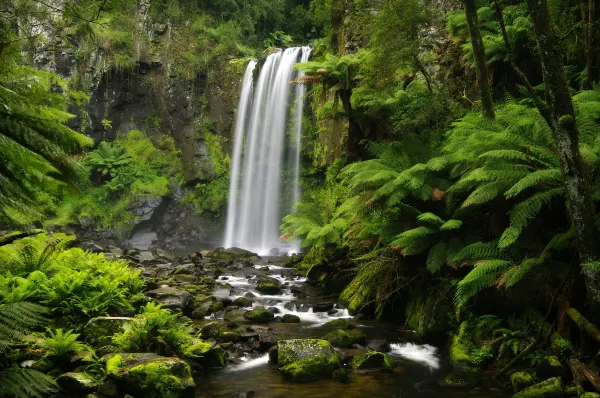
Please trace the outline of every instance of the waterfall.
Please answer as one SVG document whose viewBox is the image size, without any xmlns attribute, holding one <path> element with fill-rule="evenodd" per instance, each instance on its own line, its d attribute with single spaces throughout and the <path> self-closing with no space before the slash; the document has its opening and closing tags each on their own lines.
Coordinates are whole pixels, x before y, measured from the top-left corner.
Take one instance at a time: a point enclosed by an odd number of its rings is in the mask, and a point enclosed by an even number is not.
<svg viewBox="0 0 600 398">
<path fill-rule="evenodd" d="M 272 248 L 283 248 L 279 240 L 279 226 L 283 212 L 290 212 L 293 203 L 300 198 L 299 182 L 300 156 L 304 87 L 298 84 L 295 88 L 289 83 L 302 73 L 294 70 L 294 66 L 298 61 L 306 62 L 311 52 L 309 47 L 295 47 L 269 55 L 262 66 L 254 89 L 252 76 L 257 63 L 250 62 L 244 75 L 236 122 L 227 218 L 224 246 L 229 247 L 235 246 L 265 254 Z M 293 138 L 287 140 L 294 151 L 291 160 L 285 159 L 286 149 L 286 132 L 291 107 L 294 108 L 292 124 L 293 130 Z M 283 184 L 282 176 L 290 176 L 294 179 L 291 184 Z M 285 170 L 286 164 L 291 164 L 292 170 Z"/>
</svg>

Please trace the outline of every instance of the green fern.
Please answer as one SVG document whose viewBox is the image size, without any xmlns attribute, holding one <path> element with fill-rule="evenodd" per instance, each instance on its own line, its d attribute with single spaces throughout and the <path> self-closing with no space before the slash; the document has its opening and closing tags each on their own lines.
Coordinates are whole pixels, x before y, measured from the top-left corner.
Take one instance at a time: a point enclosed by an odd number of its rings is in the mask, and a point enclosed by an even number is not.
<svg viewBox="0 0 600 398">
<path fill-rule="evenodd" d="M 19 398 L 40 397 L 44 397 L 57 390 L 57 388 L 53 378 L 33 369 L 28 369 L 13 367 L 0 371 L 0 396 L 11 396 Z"/>
</svg>

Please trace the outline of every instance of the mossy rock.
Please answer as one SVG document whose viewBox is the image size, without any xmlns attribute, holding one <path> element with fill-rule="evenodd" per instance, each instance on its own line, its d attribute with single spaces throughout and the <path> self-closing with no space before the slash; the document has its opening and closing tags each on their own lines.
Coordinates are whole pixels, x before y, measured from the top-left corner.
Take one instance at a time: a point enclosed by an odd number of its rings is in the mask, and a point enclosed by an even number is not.
<svg viewBox="0 0 600 398">
<path fill-rule="evenodd" d="M 122 353 L 112 355 L 106 359 L 108 377 L 116 383 L 120 392 L 130 394 L 134 396 L 142 396 L 152 398 L 172 398 L 193 397 L 196 387 L 192 378 L 189 365 L 182 359 L 162 357 L 152 354 L 137 354 Z"/>
<path fill-rule="evenodd" d="M 337 369 L 334 371 L 332 376 L 333 380 L 344 383 L 346 383 L 350 381 L 349 373 L 347 369 L 343 368 L 339 368 L 341 369 Z"/>
<path fill-rule="evenodd" d="M 444 387 L 472 387 L 476 385 L 479 379 L 479 372 L 474 368 L 462 368 L 454 371 L 445 376 L 443 380 L 440 381 L 439 384 Z"/>
<path fill-rule="evenodd" d="M 274 319 L 274 314 L 266 309 L 264 306 L 257 306 L 252 311 L 248 311 L 244 314 L 244 318 L 251 322 L 262 323 L 267 323 Z"/>
<path fill-rule="evenodd" d="M 319 355 L 325 355 L 329 360 L 333 360 L 341 363 L 341 358 L 339 353 L 334 349 L 330 343 L 325 340 L 315 339 L 295 339 L 291 340 L 282 340 L 278 342 L 277 359 L 277 363 L 279 366 L 283 366 L 308 358 L 313 358 Z"/>
<path fill-rule="evenodd" d="M 334 327 L 342 329 L 351 329 L 355 328 L 355 324 L 354 326 L 348 319 L 338 319 L 327 322 L 322 326 L 326 327 Z"/>
<path fill-rule="evenodd" d="M 224 342 L 236 342 L 240 341 L 240 333 L 236 331 L 229 331 L 225 330 L 220 333 L 220 334 L 217 339 L 217 341 L 221 343 Z"/>
<path fill-rule="evenodd" d="M 213 313 L 221 311 L 224 309 L 224 304 L 221 302 L 215 302 L 210 305 L 210 311 Z"/>
<path fill-rule="evenodd" d="M 262 293 L 267 294 L 281 294 L 281 288 L 280 284 L 276 279 L 264 276 L 259 279 L 257 285 L 256 290 Z"/>
<path fill-rule="evenodd" d="M 559 359 L 555 356 L 548 356 L 541 361 L 538 365 L 536 369 L 536 375 L 538 379 L 544 380 L 549 378 L 556 377 L 566 378 L 568 375 L 566 368 L 562 365 Z"/>
<path fill-rule="evenodd" d="M 291 314 L 287 314 L 283 315 L 281 320 L 283 324 L 284 323 L 300 323 L 301 320 L 300 320 L 299 316 Z"/>
<path fill-rule="evenodd" d="M 76 395 L 88 393 L 92 392 L 98 388 L 100 384 L 99 382 L 91 377 L 86 373 L 69 372 L 62 375 L 57 378 L 56 382 L 61 389 L 62 390 L 68 393 Z"/>
<path fill-rule="evenodd" d="M 239 248 L 221 248 L 214 249 L 214 251 L 207 253 L 207 257 L 219 259 L 259 259 L 260 257 L 255 253 Z"/>
<path fill-rule="evenodd" d="M 204 339 L 216 338 L 221 334 L 222 330 L 221 324 L 217 321 L 213 321 L 203 325 L 200 329 L 200 336 Z"/>
<path fill-rule="evenodd" d="M 84 328 L 83 334 L 86 342 L 91 345 L 98 346 L 103 346 L 110 345 L 112 341 L 111 337 L 115 334 L 122 331 L 123 326 L 130 324 L 134 318 L 126 317 L 97 317 L 89 320 Z"/>
<path fill-rule="evenodd" d="M 253 301 L 245 297 L 238 297 L 233 301 L 233 305 L 244 308 L 247 307 L 251 307 L 253 302 Z"/>
<path fill-rule="evenodd" d="M 245 310 L 237 309 L 227 310 L 224 316 L 224 321 L 228 323 L 232 322 L 239 323 L 245 321 L 245 316 L 244 316 L 247 311 Z"/>
<path fill-rule="evenodd" d="M 334 356 L 321 355 L 310 358 L 305 358 L 287 365 L 281 368 L 283 375 L 293 380 L 302 382 L 331 377 L 336 368 L 340 367 L 340 363 L 338 358 Z"/>
<path fill-rule="evenodd" d="M 366 345 L 366 337 L 364 333 L 360 331 L 356 330 L 348 331 L 340 329 L 327 334 L 323 338 L 328 341 L 335 346 L 342 347 L 346 347 L 350 348 L 355 344 Z"/>
<path fill-rule="evenodd" d="M 537 384 L 536 384 L 525 389 L 513 395 L 513 398 L 564 398 L 564 390 L 562 380 L 560 377 L 554 377 Z"/>
<path fill-rule="evenodd" d="M 465 320 L 460 326 L 458 335 L 452 336 L 450 348 L 450 362 L 453 367 L 458 368 L 462 368 L 476 365 L 470 354 L 473 348 L 473 342 L 467 331 L 469 326 Z"/>
<path fill-rule="evenodd" d="M 587 392 L 583 394 L 582 394 L 580 398 L 600 398 L 600 394 L 593 392 Z"/>
<path fill-rule="evenodd" d="M 514 394 L 524 389 L 533 385 L 534 381 L 533 377 L 527 372 L 516 372 L 511 375 L 511 382 Z"/>
<path fill-rule="evenodd" d="M 375 351 L 369 351 L 358 355 L 354 357 L 350 363 L 350 366 L 354 369 L 368 369 L 379 368 L 387 370 L 390 370 L 394 368 L 396 364 L 394 359 L 390 356 L 384 353 L 379 352 Z"/>
<path fill-rule="evenodd" d="M 221 368 L 225 366 L 223 351 L 219 345 L 213 347 L 211 344 L 200 340 L 195 340 L 192 345 L 184 348 L 183 353 L 185 357 L 197 363 L 206 368 Z"/>
<path fill-rule="evenodd" d="M 451 329 L 450 324 L 450 318 L 449 314 L 453 314 L 453 304 L 451 299 L 447 292 L 449 288 L 444 282 L 434 288 L 427 291 L 410 300 L 406 306 L 405 315 L 408 327 L 414 330 L 418 336 L 424 339 L 445 339 L 448 333 Z"/>
</svg>

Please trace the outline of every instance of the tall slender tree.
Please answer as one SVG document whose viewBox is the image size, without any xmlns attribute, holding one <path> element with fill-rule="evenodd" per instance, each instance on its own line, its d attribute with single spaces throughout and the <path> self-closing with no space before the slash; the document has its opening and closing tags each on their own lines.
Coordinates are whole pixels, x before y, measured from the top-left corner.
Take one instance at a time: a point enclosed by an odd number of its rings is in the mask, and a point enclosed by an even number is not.
<svg viewBox="0 0 600 398">
<path fill-rule="evenodd" d="M 487 63 L 484 45 L 479 27 L 479 22 L 477 12 L 477 8 L 474 0 L 463 0 L 466 15 L 467 23 L 471 39 L 477 70 L 477 79 L 481 94 L 481 102 L 484 115 L 491 119 L 495 119 L 491 90 L 488 78 L 488 72 Z"/>
<path fill-rule="evenodd" d="M 528 0 L 528 8 L 530 13 L 539 50 L 545 88 L 546 112 L 544 116 L 552 129 L 561 165 L 561 172 L 564 178 L 572 221 L 576 234 L 580 259 L 583 265 L 583 274 L 585 278 L 589 304 L 595 316 L 600 316 L 600 235 L 597 224 L 594 205 L 589 187 L 584 175 L 579 147 L 579 135 L 574 108 L 564 67 L 561 42 L 550 16 L 547 0 Z"/>
</svg>

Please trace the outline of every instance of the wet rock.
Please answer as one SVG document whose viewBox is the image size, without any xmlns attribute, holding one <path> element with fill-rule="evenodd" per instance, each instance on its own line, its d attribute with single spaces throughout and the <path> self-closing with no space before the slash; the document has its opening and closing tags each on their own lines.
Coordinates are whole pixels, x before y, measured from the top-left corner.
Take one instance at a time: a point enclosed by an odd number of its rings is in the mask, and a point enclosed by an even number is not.
<svg viewBox="0 0 600 398">
<path fill-rule="evenodd" d="M 83 250 L 88 251 L 92 253 L 101 253 L 105 251 L 102 247 L 91 241 L 87 241 L 79 245 Z"/>
<path fill-rule="evenodd" d="M 92 392 L 99 387 L 100 383 L 85 373 L 68 372 L 62 375 L 57 378 L 56 382 L 61 389 L 62 390 L 68 393 L 77 395 L 80 394 L 84 394 Z"/>
<path fill-rule="evenodd" d="M 330 343 L 324 340 L 316 339 L 295 339 L 291 340 L 282 340 L 278 342 L 278 357 L 277 362 L 281 367 L 303 359 L 312 358 L 320 355 L 324 356 L 329 360 L 334 360 L 338 361 L 341 359 L 338 352 L 332 347 Z"/>
<path fill-rule="evenodd" d="M 207 257 L 222 259 L 257 259 L 259 258 L 257 254 L 243 249 L 233 247 L 235 248 L 216 248 L 213 252 L 207 253 Z"/>
<path fill-rule="evenodd" d="M 340 382 L 346 383 L 350 381 L 349 374 L 348 370 L 344 368 L 341 368 L 334 371 L 332 376 L 333 380 Z"/>
<path fill-rule="evenodd" d="M 341 367 L 340 359 L 328 357 L 321 354 L 314 357 L 302 359 L 282 367 L 281 369 L 284 375 L 285 376 L 295 381 L 309 381 L 331 377 L 335 369 Z"/>
<path fill-rule="evenodd" d="M 549 356 L 543 359 L 538 365 L 536 369 L 536 375 L 538 379 L 543 380 L 548 379 L 552 377 L 557 377 L 566 378 L 568 374 L 567 371 L 556 356 Z"/>
<path fill-rule="evenodd" d="M 208 343 L 201 340 L 195 340 L 192 345 L 184 349 L 184 357 L 197 363 L 204 368 L 221 368 L 225 366 L 224 355 L 222 348 L 218 345 L 213 347 Z"/>
<path fill-rule="evenodd" d="M 323 303 L 319 303 L 314 305 L 313 308 L 313 312 L 327 312 L 334 308 L 334 303 L 329 302 L 325 302 Z"/>
<path fill-rule="evenodd" d="M 256 289 L 260 292 L 267 294 L 281 294 L 281 287 L 279 283 L 276 279 L 264 276 L 259 279 Z"/>
<path fill-rule="evenodd" d="M 251 292 L 248 292 L 244 294 L 244 297 L 249 298 L 255 298 L 256 296 L 255 294 Z"/>
<path fill-rule="evenodd" d="M 356 344 L 364 345 L 366 342 L 366 338 L 365 334 L 360 331 L 355 329 L 350 331 L 342 330 L 340 329 L 327 334 L 323 338 L 328 341 L 335 346 L 342 347 L 347 347 L 349 348 Z"/>
<path fill-rule="evenodd" d="M 221 332 L 221 324 L 217 321 L 207 323 L 200 328 L 200 336 L 204 339 L 217 338 Z"/>
<path fill-rule="evenodd" d="M 513 390 L 514 394 L 534 384 L 534 381 L 531 375 L 527 372 L 515 372 L 510 377 Z"/>
<path fill-rule="evenodd" d="M 284 308 L 289 311 L 296 311 L 296 304 L 292 302 L 287 302 L 284 304 Z"/>
<path fill-rule="evenodd" d="M 367 369 L 380 368 L 386 370 L 391 370 L 395 365 L 395 360 L 387 354 L 379 352 L 373 351 L 369 351 L 356 356 L 355 356 L 350 363 L 350 366 L 354 369 Z"/>
<path fill-rule="evenodd" d="M 266 309 L 266 308 L 262 306 L 257 306 L 253 310 L 245 312 L 244 317 L 249 321 L 259 323 L 267 323 L 274 318 L 274 314 Z"/>
<path fill-rule="evenodd" d="M 273 364 L 277 364 L 278 360 L 278 346 L 274 346 L 270 348 L 268 352 L 269 359 L 269 363 Z"/>
<path fill-rule="evenodd" d="M 249 299 L 244 297 L 238 297 L 233 301 L 233 305 L 244 308 L 247 307 L 251 307 L 253 302 Z"/>
<path fill-rule="evenodd" d="M 513 395 L 513 398 L 560 398 L 564 397 L 564 390 L 562 380 L 560 377 L 554 377 L 537 384 L 536 384 L 525 389 Z"/>
<path fill-rule="evenodd" d="M 189 365 L 182 359 L 162 357 L 155 354 L 122 353 L 102 357 L 106 364 L 107 377 L 114 382 L 121 396 L 128 394 L 136 396 L 159 397 L 169 396 L 174 398 L 194 396 L 195 384 L 192 378 Z"/>
<path fill-rule="evenodd" d="M 192 295 L 189 292 L 171 287 L 163 287 L 146 292 L 149 297 L 157 301 L 165 308 L 191 314 L 194 308 L 194 303 Z"/>
<path fill-rule="evenodd" d="M 92 345 L 106 346 L 112 343 L 111 337 L 115 334 L 121 331 L 123 326 L 132 322 L 132 318 L 128 317 L 97 317 L 89 320 L 84 329 L 83 334 L 86 342 Z"/>
<path fill-rule="evenodd" d="M 297 315 L 290 314 L 286 314 L 282 316 L 281 321 L 283 323 L 300 323 L 301 320 L 300 319 Z"/>
<path fill-rule="evenodd" d="M 224 309 L 224 305 L 222 302 L 218 301 L 219 302 L 212 303 L 209 308 L 212 313 L 215 313 L 223 310 Z"/>
<path fill-rule="evenodd" d="M 323 325 L 326 327 L 334 327 L 342 329 L 351 329 L 355 328 L 355 324 L 354 326 L 348 319 L 338 319 L 327 322 Z"/>
<path fill-rule="evenodd" d="M 386 353 L 390 351 L 391 351 L 391 347 L 389 341 L 388 341 L 384 339 L 375 339 L 367 341 L 367 347 L 373 350 Z"/>
<path fill-rule="evenodd" d="M 443 284 L 435 288 L 422 293 L 409 301 L 406 307 L 405 315 L 408 327 L 416 332 L 419 337 L 429 340 L 445 340 L 450 329 L 450 318 L 448 314 L 452 314 L 453 308 L 452 300 L 447 293 L 452 287 Z"/>
<path fill-rule="evenodd" d="M 268 307 L 268 311 L 272 312 L 274 314 L 279 314 L 281 311 L 280 312 L 279 308 L 275 307 Z"/>
<path fill-rule="evenodd" d="M 246 312 L 247 311 L 239 309 L 235 309 L 231 308 L 233 309 L 228 309 L 224 315 L 224 321 L 227 322 L 236 322 L 238 323 L 243 322 L 247 319 L 244 316 Z"/>
</svg>

